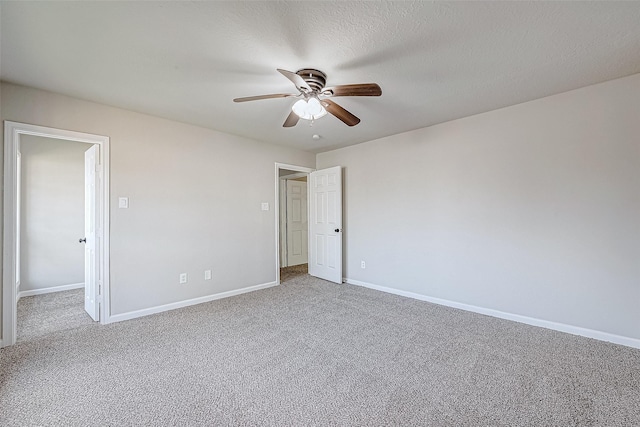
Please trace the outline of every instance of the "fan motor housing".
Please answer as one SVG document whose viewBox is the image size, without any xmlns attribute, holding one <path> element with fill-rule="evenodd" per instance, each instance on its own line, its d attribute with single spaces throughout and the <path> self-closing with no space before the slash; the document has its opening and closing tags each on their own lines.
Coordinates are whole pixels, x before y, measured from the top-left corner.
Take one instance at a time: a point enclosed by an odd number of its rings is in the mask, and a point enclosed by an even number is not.
<svg viewBox="0 0 640 427">
<path fill-rule="evenodd" d="M 321 92 L 325 85 L 327 77 L 325 73 L 319 70 L 311 68 L 299 69 L 301 70 L 296 71 L 296 74 L 303 78 L 312 90 L 316 92 Z"/>
</svg>

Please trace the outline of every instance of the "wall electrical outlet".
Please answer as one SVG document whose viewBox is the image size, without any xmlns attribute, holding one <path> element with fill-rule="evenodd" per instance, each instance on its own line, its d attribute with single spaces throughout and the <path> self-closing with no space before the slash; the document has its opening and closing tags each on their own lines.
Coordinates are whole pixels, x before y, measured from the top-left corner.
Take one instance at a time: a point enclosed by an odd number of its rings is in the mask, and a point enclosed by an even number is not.
<svg viewBox="0 0 640 427">
<path fill-rule="evenodd" d="M 365 269 L 366 268 L 366 264 L 365 261 L 361 261 L 361 269 Z"/>
<path fill-rule="evenodd" d="M 188 280 L 188 278 L 187 273 L 181 273 L 179 276 L 179 283 L 182 284 L 186 284 Z"/>
<path fill-rule="evenodd" d="M 204 273 L 204 280 L 211 280 L 212 278 L 212 270 L 205 270 Z"/>
</svg>

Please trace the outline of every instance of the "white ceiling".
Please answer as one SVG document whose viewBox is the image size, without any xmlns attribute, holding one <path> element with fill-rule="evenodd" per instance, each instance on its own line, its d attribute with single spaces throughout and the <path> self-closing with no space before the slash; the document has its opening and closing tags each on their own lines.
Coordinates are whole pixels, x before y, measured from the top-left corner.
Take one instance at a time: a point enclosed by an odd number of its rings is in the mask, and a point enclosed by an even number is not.
<svg viewBox="0 0 640 427">
<path fill-rule="evenodd" d="M 640 72 L 640 2 L 196 2 L 1 2 L 1 79 L 8 81 L 252 138 L 318 152 L 404 132 Z M 306 67 L 318 68 L 328 74 L 328 85 L 377 82 L 384 92 L 381 97 L 345 97 L 333 99 L 363 120 L 352 129 L 330 115 L 310 125 L 302 119 L 294 129 L 281 127 L 294 99 L 273 99 L 244 103 L 231 102 L 236 97 L 275 93 L 294 93 L 296 88 L 275 69 L 295 70 Z"/>
</svg>

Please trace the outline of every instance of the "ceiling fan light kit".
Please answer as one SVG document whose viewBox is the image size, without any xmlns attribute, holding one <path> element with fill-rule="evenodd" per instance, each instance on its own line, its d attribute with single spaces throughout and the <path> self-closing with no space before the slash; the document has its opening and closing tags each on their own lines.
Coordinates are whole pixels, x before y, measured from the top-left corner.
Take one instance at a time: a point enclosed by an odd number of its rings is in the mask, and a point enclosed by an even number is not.
<svg viewBox="0 0 640 427">
<path fill-rule="evenodd" d="M 301 118 L 307 120 L 316 120 L 326 115 L 327 113 L 326 109 L 322 106 L 317 97 L 311 97 L 307 100 L 303 99 L 298 100 L 292 107 L 292 111 Z"/>
<path fill-rule="evenodd" d="M 281 69 L 276 69 L 294 84 L 299 94 L 274 94 L 235 98 L 233 102 L 244 102 L 264 99 L 296 97 L 300 99 L 293 104 L 291 111 L 282 127 L 294 127 L 300 118 L 313 121 L 322 117 L 328 113 L 334 116 L 350 127 L 359 123 L 360 119 L 328 98 L 340 96 L 380 96 L 382 92 L 380 87 L 375 83 L 341 85 L 325 88 L 327 75 L 318 69 L 305 68 L 294 72 Z"/>
</svg>

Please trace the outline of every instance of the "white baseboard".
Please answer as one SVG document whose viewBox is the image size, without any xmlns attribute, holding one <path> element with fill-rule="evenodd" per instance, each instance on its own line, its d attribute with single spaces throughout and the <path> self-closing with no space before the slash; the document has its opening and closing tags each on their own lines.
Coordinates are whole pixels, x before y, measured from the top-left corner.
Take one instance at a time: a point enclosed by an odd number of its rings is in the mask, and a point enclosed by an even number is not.
<svg viewBox="0 0 640 427">
<path fill-rule="evenodd" d="M 595 339 L 640 349 L 640 339 L 622 336 L 600 331 L 534 318 L 500 311 L 433 297 L 415 293 L 382 286 L 356 280 L 345 278 L 343 281 L 349 284 L 360 286 L 384 292 L 441 305 L 504 319 L 544 328 Z"/>
<path fill-rule="evenodd" d="M 201 297 L 158 306 L 129 312 L 120 314 L 112 315 L 107 319 L 106 323 L 113 323 L 138 318 L 162 312 L 176 309 L 220 299 L 234 296 L 275 286 L 279 283 L 275 281 L 267 283 L 251 286 L 235 290 L 223 292 Z"/>
<path fill-rule="evenodd" d="M 84 287 L 84 283 L 78 283 L 74 284 L 71 284 L 52 287 L 31 290 L 21 291 L 17 294 L 18 301 L 22 297 L 37 295 L 45 294 L 82 288 Z"/>
</svg>

